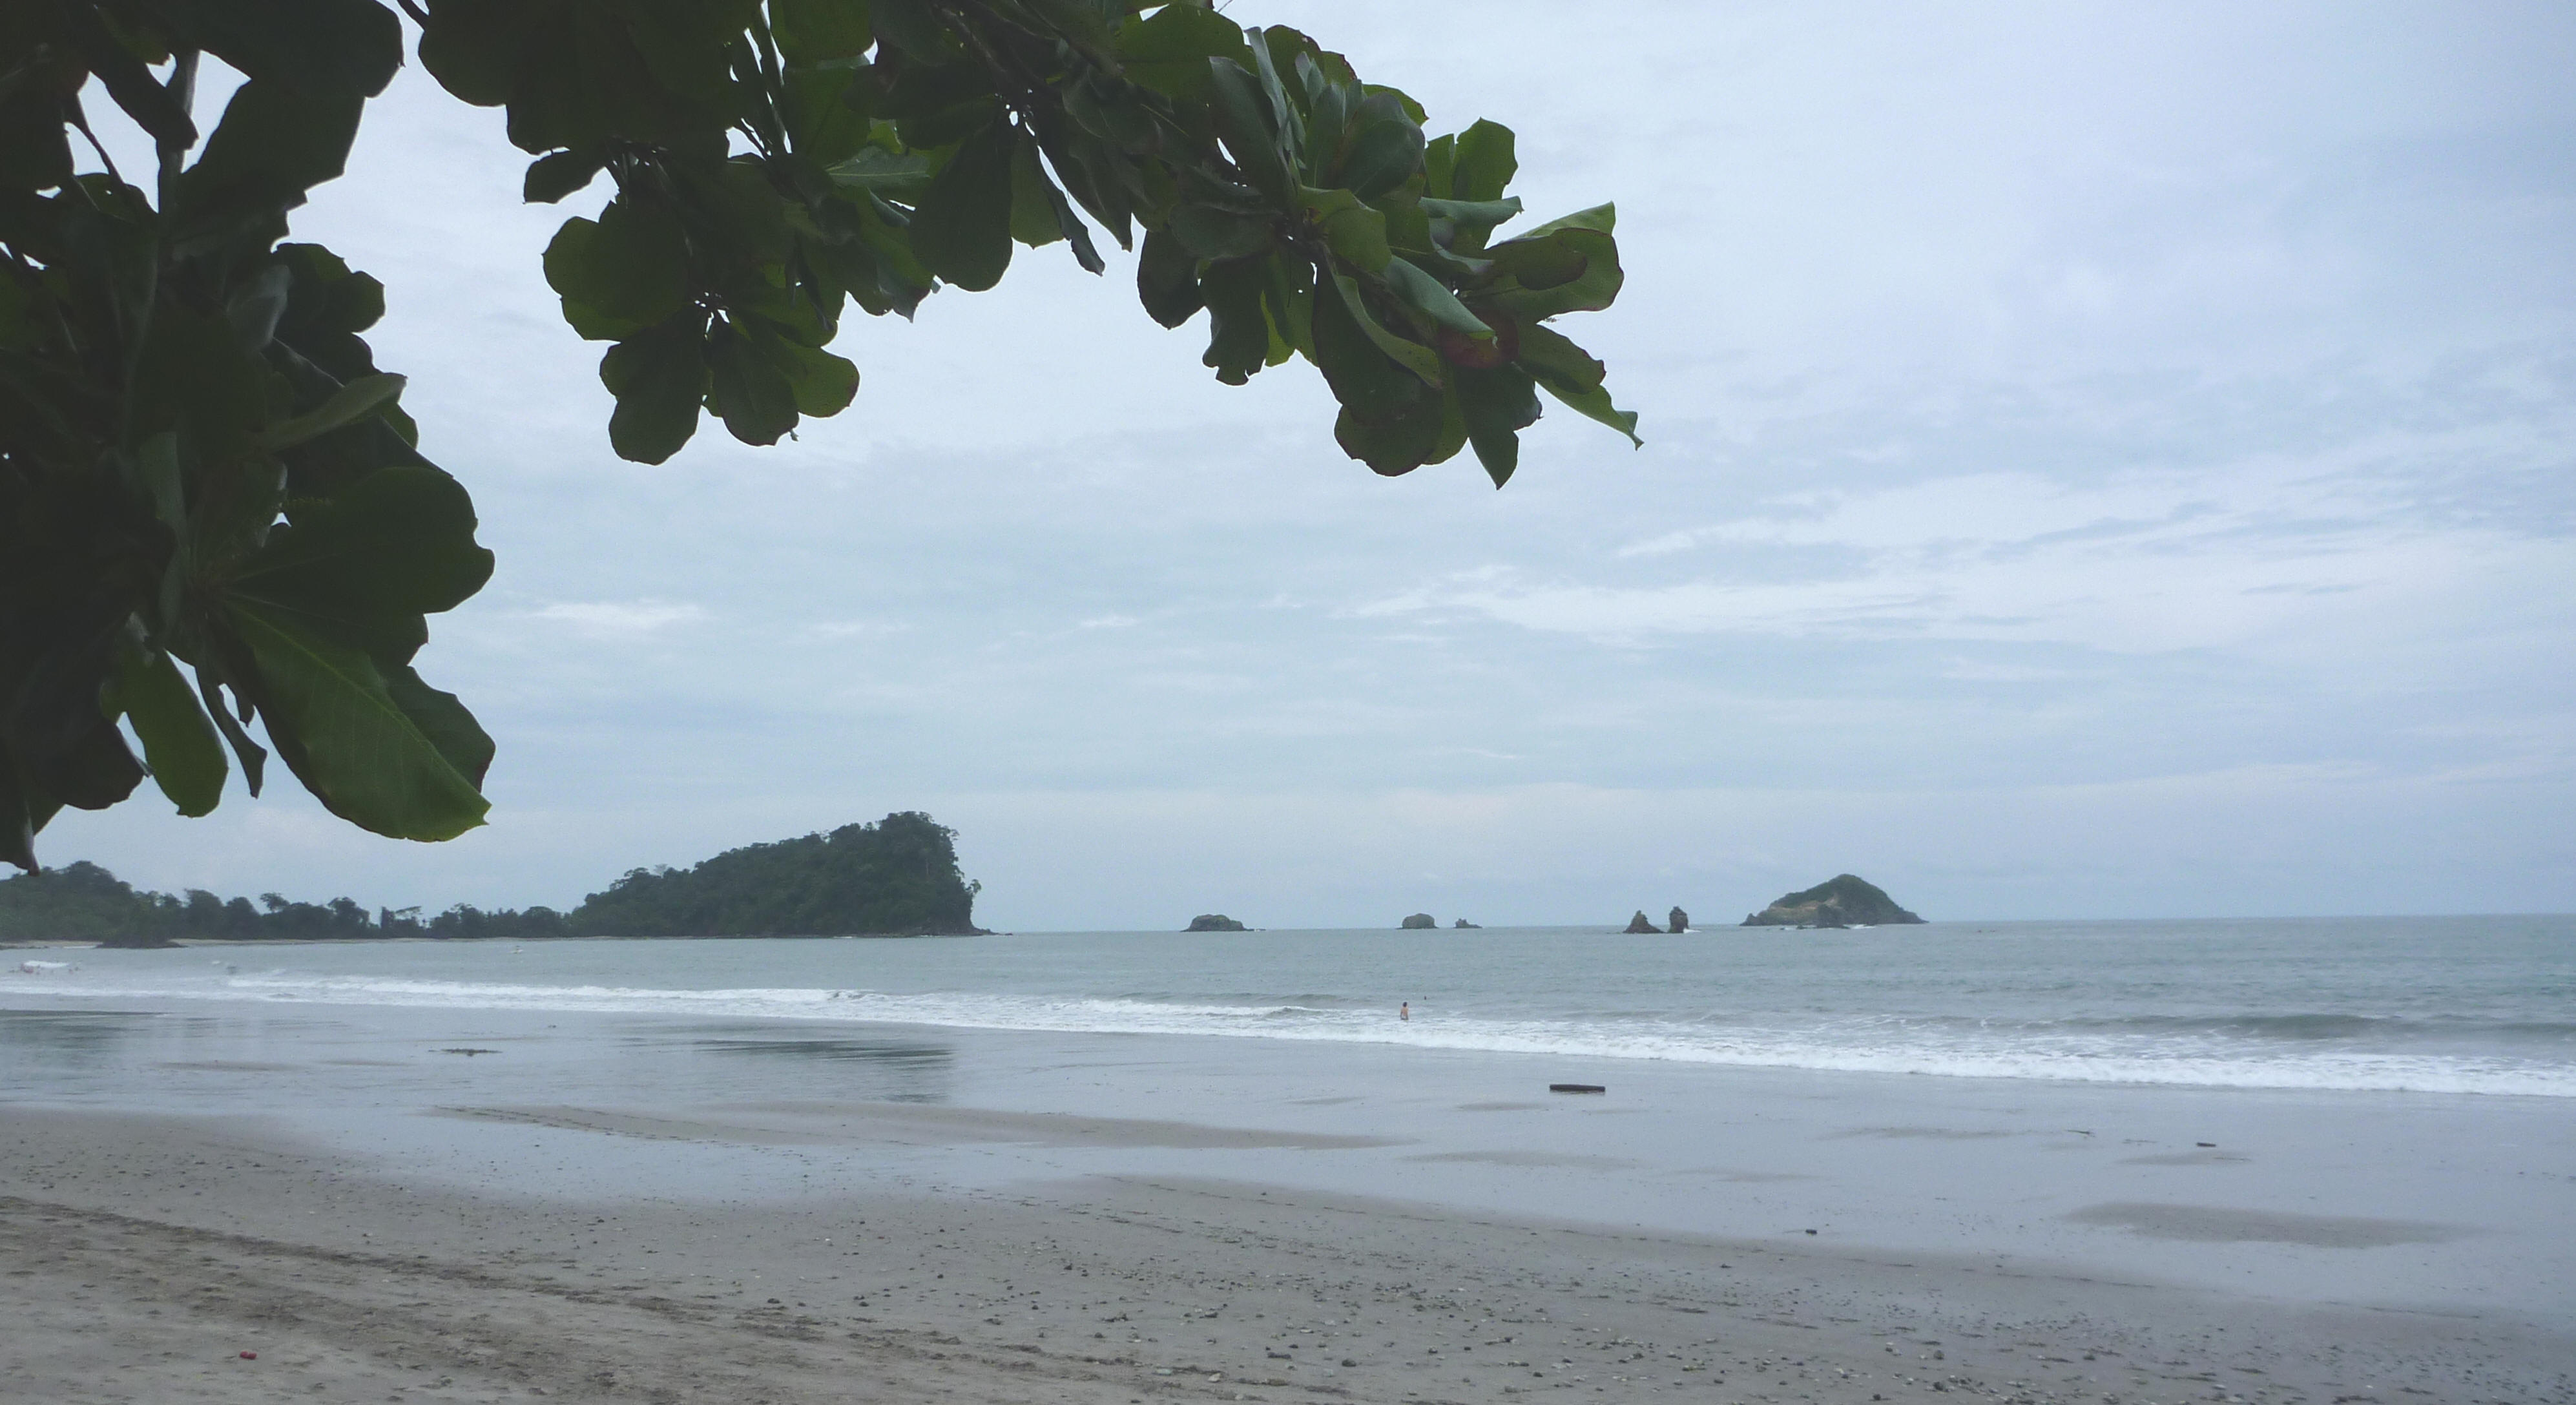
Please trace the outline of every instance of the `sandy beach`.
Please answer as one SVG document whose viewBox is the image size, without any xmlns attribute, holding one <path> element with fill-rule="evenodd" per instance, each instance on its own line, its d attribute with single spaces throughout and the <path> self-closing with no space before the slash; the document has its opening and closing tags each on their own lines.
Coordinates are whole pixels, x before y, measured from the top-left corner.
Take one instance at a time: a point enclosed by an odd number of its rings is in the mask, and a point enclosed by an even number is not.
<svg viewBox="0 0 2576 1405">
<path fill-rule="evenodd" d="M 1490 1400 L 1513 1394 L 1837 1402 L 1967 1397 L 2037 1401 L 2555 1400 L 2569 1398 L 2567 1339 L 2494 1321 L 2234 1300 L 2196 1291 L 1979 1269 L 1979 1265 L 1684 1239 L 1446 1214 L 1427 1206 L 1214 1182 L 1126 1178 L 1041 1192 L 860 1195 L 775 1205 L 564 1200 L 422 1191 L 248 1125 L 13 1109 L 6 1113 L 6 1338 L 0 1365 L 21 1400 L 907 1400 Z M 610 1135 L 687 1137 L 680 1122 L 661 1132 L 630 1124 Z"/>
<path fill-rule="evenodd" d="M 2233 1093 L 2008 1089 L 1974 1080 L 1768 1078 L 1739 1071 L 1613 1069 L 1607 1098 L 1534 1097 L 1536 1061 L 1417 1058 L 1397 1080 L 1376 1051 L 1318 1051 L 1289 1063 L 1244 1041 L 840 1029 L 754 1021 L 702 1024 L 339 1009 L 260 1017 L 25 1010 L 7 1017 L 10 1084 L 0 1108 L 0 1375 L 20 1401 L 518 1400 L 800 1401 L 1499 1400 L 2273 1402 L 2576 1400 L 2576 1337 L 2566 1329 L 2567 1122 L 2548 1099 L 2278 1100 Z"/>
</svg>

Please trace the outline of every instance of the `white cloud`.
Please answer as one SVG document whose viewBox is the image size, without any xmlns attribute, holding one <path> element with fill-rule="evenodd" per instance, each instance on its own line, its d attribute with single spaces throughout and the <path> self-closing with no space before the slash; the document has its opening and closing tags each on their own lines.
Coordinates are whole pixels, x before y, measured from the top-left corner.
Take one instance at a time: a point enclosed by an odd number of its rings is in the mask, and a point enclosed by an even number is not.
<svg viewBox="0 0 2576 1405">
<path fill-rule="evenodd" d="M 709 613 L 697 604 L 646 599 L 633 601 L 557 602 L 532 612 L 534 618 L 564 624 L 586 637 L 597 639 L 641 639 L 673 625 L 695 622 L 707 618 Z"/>
</svg>

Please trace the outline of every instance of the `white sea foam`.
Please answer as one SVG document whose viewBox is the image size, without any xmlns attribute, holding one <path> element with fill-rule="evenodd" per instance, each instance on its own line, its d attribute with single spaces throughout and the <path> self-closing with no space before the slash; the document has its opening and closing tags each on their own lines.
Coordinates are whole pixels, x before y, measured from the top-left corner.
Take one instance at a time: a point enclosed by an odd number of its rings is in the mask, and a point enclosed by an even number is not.
<svg viewBox="0 0 2576 1405">
<path fill-rule="evenodd" d="M 1880 1017 L 1732 1023 L 1623 1018 L 1496 1018 L 1421 1012 L 1401 1023 L 1379 1008 L 1336 1008 L 1258 1000 L 1243 1003 L 966 992 L 903 993 L 802 987 L 676 989 L 590 984 L 503 983 L 276 971 L 233 975 L 165 972 L 106 982 L 67 972 L 44 982 L 49 995 L 622 1014 L 900 1024 L 1030 1032 L 1159 1034 L 1400 1045 L 1450 1050 L 1757 1067 L 2129 1084 L 2576 1097 L 2576 1069 L 2563 1060 L 2300 1045 L 2297 1041 L 2246 1037 L 2208 1028 L 2142 1034 L 2132 1021 L 2063 1021 L 2041 1025 Z"/>
</svg>

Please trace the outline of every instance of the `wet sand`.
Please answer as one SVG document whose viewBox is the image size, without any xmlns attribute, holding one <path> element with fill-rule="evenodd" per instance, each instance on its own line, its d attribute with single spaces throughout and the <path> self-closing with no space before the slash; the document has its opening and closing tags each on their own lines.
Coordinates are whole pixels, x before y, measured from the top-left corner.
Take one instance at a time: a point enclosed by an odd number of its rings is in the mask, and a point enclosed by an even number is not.
<svg viewBox="0 0 2576 1405">
<path fill-rule="evenodd" d="M 2174 1402 L 2561 1401 L 2576 1399 L 2576 1339 L 2502 1314 L 2442 1314 L 2270 1300 L 1929 1255 L 1735 1241 L 1460 1212 L 1420 1203 L 1241 1182 L 1137 1174 L 933 1192 L 839 1188 L 792 1198 L 527 1194 L 504 1175 L 465 1190 L 321 1147 L 280 1121 L 0 1108 L 0 1376 L 12 1401 L 968 1401 L 1336 1400 L 1390 1402 L 1557 1400 Z M 891 1106 L 746 1112 L 818 1139 L 833 1118 L 874 1136 L 1029 1135 L 1025 1116 L 984 1120 Z M 576 1125 L 633 1156 L 730 1137 L 728 1114 L 677 1112 L 653 1125 Z M 1171 1140 L 1170 1125 L 1070 1119 L 1036 1135 Z M 475 1121 L 482 1136 L 562 1135 L 571 1118 Z M 2207 1222 L 2146 1217 L 2149 1233 L 2212 1234 Z M 2352 1229 L 2287 1228 L 2350 1244 Z M 1198 1136 L 1229 1144 L 1245 1130 L 1207 1127 Z"/>
<path fill-rule="evenodd" d="M 29 1402 L 522 1400 L 971 1402 L 1673 1400 L 1721 1402 L 2576 1402 L 2576 1126 L 2559 1099 L 2205 1090 L 1743 1069 L 1195 1037 L 1018 1033 L 909 1026 L 180 1001 L 140 1011 L 69 1000 L 0 1015 L 0 1399 Z M 1607 1083 L 1606 1096 L 1549 1097 L 1548 1082 Z"/>
</svg>

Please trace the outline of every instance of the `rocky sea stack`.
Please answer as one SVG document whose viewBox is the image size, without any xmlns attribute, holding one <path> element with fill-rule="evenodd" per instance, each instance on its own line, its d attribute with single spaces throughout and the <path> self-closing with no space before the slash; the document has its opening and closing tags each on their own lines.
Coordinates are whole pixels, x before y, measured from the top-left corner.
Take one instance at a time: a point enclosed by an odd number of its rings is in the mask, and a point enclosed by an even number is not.
<svg viewBox="0 0 2576 1405">
<path fill-rule="evenodd" d="M 1193 918 L 1185 930 L 1189 932 L 1238 932 L 1247 930 L 1246 925 L 1224 914 L 1202 914 Z"/>
<path fill-rule="evenodd" d="M 1883 889 L 1847 872 L 1805 891 L 1789 893 L 1760 912 L 1749 914 L 1742 925 L 1749 926 L 1845 927 L 1865 925 L 1922 924 L 1925 919 L 1899 906 Z"/>
<path fill-rule="evenodd" d="M 1405 917 L 1400 924 L 1402 930 L 1416 930 L 1437 928 L 1436 918 L 1428 913 L 1417 913 Z"/>
</svg>

